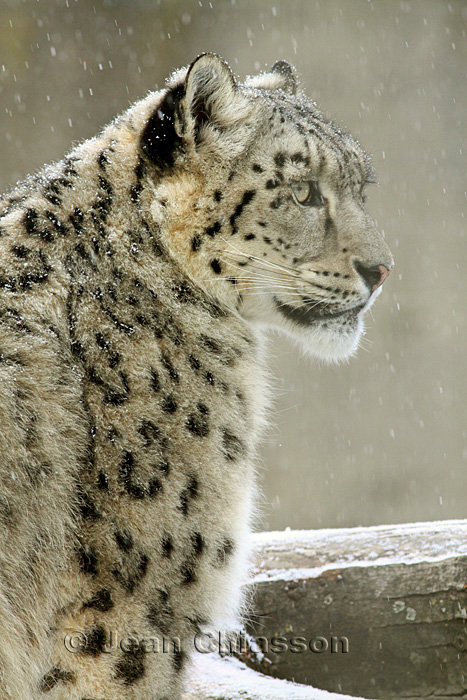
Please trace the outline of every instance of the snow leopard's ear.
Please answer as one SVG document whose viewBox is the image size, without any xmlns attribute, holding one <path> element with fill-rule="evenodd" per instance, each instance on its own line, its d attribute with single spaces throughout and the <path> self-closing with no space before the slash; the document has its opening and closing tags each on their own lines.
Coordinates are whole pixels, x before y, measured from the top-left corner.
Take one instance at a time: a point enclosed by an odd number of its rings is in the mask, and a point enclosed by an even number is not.
<svg viewBox="0 0 467 700">
<path fill-rule="evenodd" d="M 203 127 L 210 124 L 216 127 L 225 128 L 232 124 L 236 117 L 237 87 L 234 77 L 227 63 L 222 60 L 218 55 L 210 53 L 204 53 L 194 60 L 188 69 L 185 86 L 185 104 L 188 119 L 191 119 L 197 139 L 201 136 Z"/>
<path fill-rule="evenodd" d="M 270 70 L 262 74 L 248 78 L 244 84 L 248 87 L 258 88 L 268 90 L 277 90 L 279 89 L 288 94 L 295 95 L 297 88 L 297 80 L 295 70 L 291 64 L 284 60 L 279 60 L 274 63 Z"/>
<path fill-rule="evenodd" d="M 239 147 L 245 143 L 240 132 L 245 130 L 245 119 L 251 111 L 250 102 L 238 89 L 233 75 L 227 63 L 214 53 L 204 53 L 194 60 L 190 66 L 175 73 L 168 82 L 167 92 L 147 123 L 141 138 L 141 147 L 145 156 L 161 169 L 174 166 L 177 155 L 188 152 L 191 144 L 207 155 L 215 156 L 217 151 L 234 156 Z"/>
</svg>

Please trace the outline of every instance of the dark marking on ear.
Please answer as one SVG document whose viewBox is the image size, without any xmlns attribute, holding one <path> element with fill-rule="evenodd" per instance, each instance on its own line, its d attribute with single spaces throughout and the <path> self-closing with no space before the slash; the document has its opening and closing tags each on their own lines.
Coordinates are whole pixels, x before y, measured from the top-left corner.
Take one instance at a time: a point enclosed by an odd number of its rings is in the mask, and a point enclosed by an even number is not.
<svg viewBox="0 0 467 700">
<path fill-rule="evenodd" d="M 175 119 L 180 101 L 184 95 L 184 86 L 180 85 L 166 92 L 162 100 L 149 119 L 143 131 L 140 144 L 143 153 L 150 162 L 161 171 L 173 167 L 177 154 L 183 149 L 183 140 L 177 133 L 175 127 Z"/>
</svg>

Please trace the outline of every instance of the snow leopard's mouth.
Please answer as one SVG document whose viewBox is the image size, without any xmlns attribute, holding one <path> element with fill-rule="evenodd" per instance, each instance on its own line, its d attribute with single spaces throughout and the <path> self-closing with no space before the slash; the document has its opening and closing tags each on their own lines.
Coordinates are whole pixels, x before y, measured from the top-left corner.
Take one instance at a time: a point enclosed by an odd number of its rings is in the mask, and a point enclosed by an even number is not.
<svg viewBox="0 0 467 700">
<path fill-rule="evenodd" d="M 297 323 L 304 326 L 308 326 L 313 323 L 318 322 L 336 319 L 343 316 L 355 317 L 366 305 L 365 303 L 346 310 L 333 313 L 326 311 L 326 307 L 322 308 L 318 305 L 308 307 L 306 306 L 293 307 L 280 301 L 277 297 L 274 297 L 276 308 L 284 317 Z"/>
</svg>

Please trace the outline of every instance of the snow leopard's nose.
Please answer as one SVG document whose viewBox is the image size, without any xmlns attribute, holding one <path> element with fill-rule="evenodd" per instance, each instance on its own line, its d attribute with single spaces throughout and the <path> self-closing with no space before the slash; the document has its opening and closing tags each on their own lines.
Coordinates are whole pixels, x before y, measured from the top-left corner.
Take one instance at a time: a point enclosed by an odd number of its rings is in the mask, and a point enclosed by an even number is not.
<svg viewBox="0 0 467 700">
<path fill-rule="evenodd" d="M 367 267 L 360 263 L 355 266 L 358 274 L 362 277 L 370 291 L 372 292 L 381 286 L 388 277 L 392 270 L 392 266 L 391 268 L 386 267 L 386 265 L 379 265 Z"/>
</svg>

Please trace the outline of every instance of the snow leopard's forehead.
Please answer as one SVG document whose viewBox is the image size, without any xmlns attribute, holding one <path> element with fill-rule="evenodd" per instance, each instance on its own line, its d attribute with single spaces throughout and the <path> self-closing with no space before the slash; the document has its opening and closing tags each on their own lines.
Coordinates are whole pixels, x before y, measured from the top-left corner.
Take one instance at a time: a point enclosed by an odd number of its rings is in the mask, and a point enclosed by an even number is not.
<svg viewBox="0 0 467 700">
<path fill-rule="evenodd" d="M 263 146 L 262 138 L 269 142 L 267 151 L 276 149 L 274 156 L 282 168 L 290 165 L 294 173 L 300 171 L 316 180 L 324 176 L 332 180 L 338 189 L 347 188 L 361 189 L 364 184 L 374 180 L 374 173 L 369 157 L 357 141 L 343 128 L 325 117 L 311 100 L 302 95 L 289 95 L 279 90 L 271 91 L 249 88 L 243 88 L 245 94 L 257 103 L 258 107 L 256 114 L 260 119 L 256 133 L 256 142 L 260 151 Z"/>
</svg>

